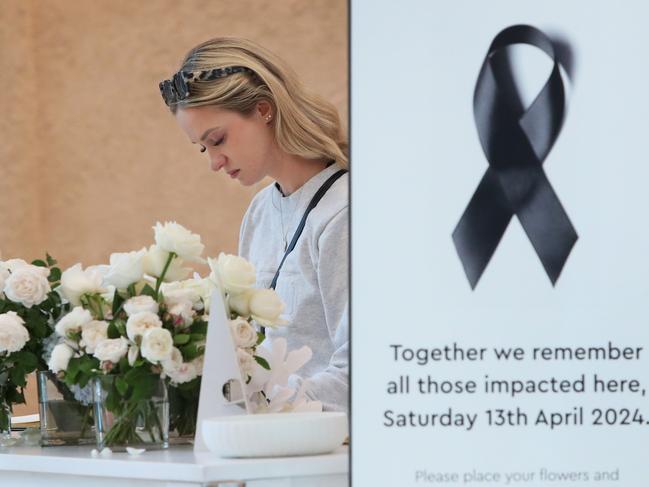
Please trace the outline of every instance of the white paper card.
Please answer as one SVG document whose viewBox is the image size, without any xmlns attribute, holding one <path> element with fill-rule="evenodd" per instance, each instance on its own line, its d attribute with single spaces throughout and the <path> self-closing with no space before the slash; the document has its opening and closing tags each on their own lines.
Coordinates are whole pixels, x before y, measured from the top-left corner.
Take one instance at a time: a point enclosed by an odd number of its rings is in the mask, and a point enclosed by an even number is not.
<svg viewBox="0 0 649 487">
<path fill-rule="evenodd" d="M 212 295 L 211 301 L 203 371 L 200 394 L 194 451 L 207 451 L 202 432 L 202 423 L 204 419 L 219 416 L 230 416 L 250 412 L 245 384 L 236 353 L 236 348 L 231 335 L 223 297 L 219 290 L 215 290 Z M 230 402 L 224 395 L 224 385 L 232 380 L 237 381 L 243 392 L 241 400 L 236 402 Z"/>
</svg>

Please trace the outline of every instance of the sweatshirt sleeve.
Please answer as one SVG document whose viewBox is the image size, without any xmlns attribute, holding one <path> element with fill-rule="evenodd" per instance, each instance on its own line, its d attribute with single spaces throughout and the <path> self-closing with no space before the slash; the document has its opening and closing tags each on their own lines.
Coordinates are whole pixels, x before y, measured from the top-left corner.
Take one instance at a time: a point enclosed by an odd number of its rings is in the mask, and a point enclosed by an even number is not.
<svg viewBox="0 0 649 487">
<path fill-rule="evenodd" d="M 349 243 L 348 210 L 346 206 L 332 218 L 326 226 L 318 239 L 318 282 L 325 312 L 326 324 L 334 351 L 326 368 L 303 380 L 306 382 L 306 392 L 309 397 L 322 402 L 324 410 L 335 411 L 348 411 L 349 370 L 349 324 L 348 307 L 349 295 L 348 291 L 349 275 L 348 255 Z M 292 380 L 302 383 L 298 377 Z"/>
</svg>

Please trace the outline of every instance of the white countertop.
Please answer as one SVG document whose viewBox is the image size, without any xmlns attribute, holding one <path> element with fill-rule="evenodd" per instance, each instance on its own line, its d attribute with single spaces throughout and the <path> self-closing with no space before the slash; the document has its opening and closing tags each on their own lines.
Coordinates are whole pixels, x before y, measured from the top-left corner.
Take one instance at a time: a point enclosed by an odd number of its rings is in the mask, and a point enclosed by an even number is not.
<svg viewBox="0 0 649 487">
<path fill-rule="evenodd" d="M 224 459 L 209 453 L 195 453 L 192 446 L 174 446 L 166 450 L 145 452 L 137 457 L 124 453 L 114 453 L 108 458 L 90 456 L 93 447 L 60 446 L 56 447 L 34 447 L 18 446 L 9 448 L 0 448 L 0 478 L 3 472 L 31 472 L 45 474 L 79 475 L 83 476 L 193 482 L 211 482 L 233 479 L 281 478 L 320 475 L 339 475 L 348 473 L 348 447 L 342 446 L 330 454 L 313 456 L 245 459 Z"/>
</svg>

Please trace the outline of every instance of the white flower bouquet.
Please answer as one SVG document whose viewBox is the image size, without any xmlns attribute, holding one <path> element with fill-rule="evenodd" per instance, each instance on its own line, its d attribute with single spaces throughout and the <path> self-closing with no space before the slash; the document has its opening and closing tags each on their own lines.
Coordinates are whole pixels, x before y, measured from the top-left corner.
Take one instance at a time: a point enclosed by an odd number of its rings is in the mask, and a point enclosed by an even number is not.
<svg viewBox="0 0 649 487">
<path fill-rule="evenodd" d="M 53 258 L 47 254 L 46 260 L 35 260 L 30 264 L 21 259 L 13 259 L 0 262 L 0 432 L 8 432 L 10 428 L 10 416 L 13 405 L 25 402 L 23 389 L 26 385 L 26 376 L 35 370 L 46 370 L 46 363 L 41 359 L 43 342 L 52 332 L 51 324 L 67 309 L 56 292 L 51 289 L 57 286 L 62 274 Z"/>
<path fill-rule="evenodd" d="M 58 339 L 49 359 L 49 368 L 71 386 L 92 387 L 95 401 L 95 425 L 100 446 L 128 446 L 145 443 L 149 446 L 166 446 L 168 426 L 164 421 L 168 418 L 167 383 L 196 385 L 202 370 L 202 358 L 207 328 L 206 303 L 213 288 L 211 281 L 197 277 L 186 279 L 191 272 L 188 262 L 200 261 L 203 248 L 200 237 L 174 222 L 154 226 L 156 243 L 148 249 L 110 255 L 110 265 L 95 266 L 84 269 L 79 263 L 63 272 L 59 292 L 74 308 L 56 323 L 55 329 Z"/>
<path fill-rule="evenodd" d="M 201 238 L 173 221 L 154 226 L 155 245 L 138 251 L 111 254 L 109 265 L 94 266 L 84 269 L 79 263 L 62 273 L 58 290 L 65 302 L 73 307 L 55 323 L 56 343 L 48 360 L 49 369 L 70 386 L 94 389 L 95 421 L 99 446 L 124 447 L 144 444 L 166 446 L 169 427 L 181 436 L 193 437 L 195 431 L 211 294 L 217 289 L 223 295 L 231 332 L 253 407 L 258 412 L 319 409 L 321 404 L 308 401 L 304 390 L 291 388 L 289 376 L 312 357 L 308 346 L 288 354 L 283 340 L 266 343 L 263 328 L 287 325 L 281 317 L 284 305 L 274 290 L 255 288 L 256 276 L 254 266 L 241 257 L 223 254 L 207 260 L 211 273 L 203 279 L 191 268 L 191 262 L 203 262 Z"/>
<path fill-rule="evenodd" d="M 254 268 L 241 257 L 222 254 L 216 259 L 207 259 L 212 271 L 206 279 L 192 273 L 191 262 L 202 261 L 203 246 L 200 237 L 176 223 L 157 224 L 154 228 L 155 244 L 139 251 L 111 254 L 109 265 L 82 268 L 79 263 L 63 272 L 59 291 L 64 299 L 74 307 L 55 324 L 58 341 L 49 358 L 49 368 L 70 386 L 95 388 L 95 426 L 99 430 L 100 446 L 128 446 L 150 442 L 165 445 L 167 426 L 161 423 L 168 417 L 172 431 L 188 436 L 195 432 L 210 300 L 213 291 L 219 288 L 229 309 L 234 339 L 239 348 L 240 364 L 251 382 L 254 368 L 270 369 L 267 360 L 254 352 L 265 337 L 256 326 L 278 326 L 285 323 L 280 317 L 283 305 L 274 291 L 254 288 L 256 279 Z M 105 428 L 107 419 L 99 416 L 110 412 L 110 429 Z M 168 413 L 162 410 L 168 396 L 171 409 Z M 162 381 L 165 391 L 159 390 Z"/>
<path fill-rule="evenodd" d="M 208 259 L 212 272 L 210 277 L 224 293 L 231 334 L 237 350 L 239 365 L 246 380 L 247 398 L 255 413 L 303 411 L 322 411 L 322 404 L 318 401 L 312 401 L 307 397 L 306 383 L 294 380 L 296 372 L 312 358 L 312 350 L 307 346 L 289 352 L 285 338 L 267 339 L 259 327 L 273 327 L 283 326 L 288 323 L 280 317 L 284 309 L 284 304 L 274 290 L 254 287 L 256 280 L 256 274 L 253 265 L 241 257 L 222 254 L 216 259 Z"/>
</svg>

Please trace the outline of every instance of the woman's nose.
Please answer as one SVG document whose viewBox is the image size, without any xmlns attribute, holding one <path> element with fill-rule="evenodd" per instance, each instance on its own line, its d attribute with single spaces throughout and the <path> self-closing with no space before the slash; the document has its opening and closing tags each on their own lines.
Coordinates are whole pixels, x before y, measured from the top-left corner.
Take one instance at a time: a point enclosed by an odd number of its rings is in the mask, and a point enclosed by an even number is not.
<svg viewBox="0 0 649 487">
<path fill-rule="evenodd" d="M 226 163 L 226 159 L 223 155 L 219 154 L 211 154 L 210 157 L 210 166 L 213 171 L 217 172 L 223 168 L 223 167 Z"/>
</svg>

